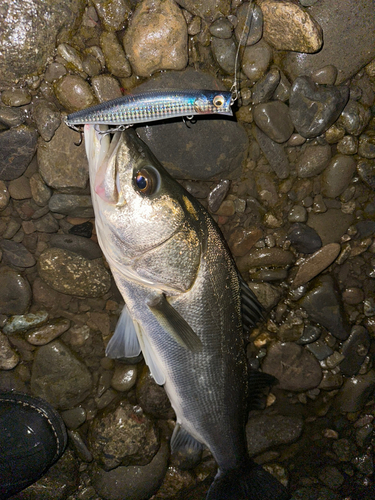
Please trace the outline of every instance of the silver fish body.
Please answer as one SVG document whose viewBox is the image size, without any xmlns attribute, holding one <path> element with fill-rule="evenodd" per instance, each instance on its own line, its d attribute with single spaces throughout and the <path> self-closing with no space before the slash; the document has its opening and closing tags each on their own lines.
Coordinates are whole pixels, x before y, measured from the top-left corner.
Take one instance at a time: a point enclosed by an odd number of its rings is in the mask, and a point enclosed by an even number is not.
<svg viewBox="0 0 375 500">
<path fill-rule="evenodd" d="M 216 114 L 232 116 L 231 103 L 232 96 L 230 92 L 223 91 L 197 90 L 186 90 L 150 91 L 128 95 L 112 100 L 72 113 L 66 117 L 65 122 L 69 127 L 85 124 L 129 125 L 184 116 L 192 116 L 206 114 Z"/>
<path fill-rule="evenodd" d="M 219 473 L 210 490 L 207 499 L 287 500 L 290 496 L 273 477 L 250 461 L 246 449 L 245 428 L 250 400 L 259 398 L 258 387 L 263 388 L 269 381 L 264 373 L 249 378 L 244 347 L 241 302 L 242 283 L 232 258 L 214 221 L 199 203 L 171 178 L 133 130 L 115 134 L 111 144 L 108 135 L 99 135 L 94 127 L 85 125 L 85 135 L 98 239 L 126 305 L 120 325 L 108 345 L 107 354 L 111 357 L 136 356 L 141 350 L 156 382 L 163 384 L 177 417 L 177 424 L 171 443 L 172 449 L 208 446 L 218 464 Z M 249 290 L 246 308 L 250 318 L 256 319 L 260 313 L 260 306 Z"/>
</svg>

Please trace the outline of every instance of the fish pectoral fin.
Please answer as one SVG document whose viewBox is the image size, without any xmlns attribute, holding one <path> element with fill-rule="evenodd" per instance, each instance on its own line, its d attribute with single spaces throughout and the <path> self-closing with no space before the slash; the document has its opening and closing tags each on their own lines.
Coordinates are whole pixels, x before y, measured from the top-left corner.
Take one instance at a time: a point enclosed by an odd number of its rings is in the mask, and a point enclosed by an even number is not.
<svg viewBox="0 0 375 500">
<path fill-rule="evenodd" d="M 275 377 L 269 374 L 257 371 L 250 371 L 248 377 L 248 383 L 249 405 L 249 410 L 263 409 L 263 403 L 265 399 L 268 390 L 271 386 L 275 385 L 278 381 Z"/>
<path fill-rule="evenodd" d="M 199 352 L 202 348 L 202 343 L 197 335 L 185 320 L 168 301 L 164 295 L 158 295 L 149 302 L 148 306 L 161 327 L 182 346 L 193 352 Z"/>
<path fill-rule="evenodd" d="M 198 452 L 203 449 L 203 445 L 193 437 L 177 422 L 173 432 L 170 444 L 172 453 L 180 452 L 185 456 L 194 455 Z"/>
<path fill-rule="evenodd" d="M 132 318 L 131 317 L 127 306 L 125 304 L 118 321 L 113 335 L 106 348 L 106 356 L 113 359 L 137 357 L 141 351 L 141 347 L 139 342 L 136 329 Z"/>
</svg>

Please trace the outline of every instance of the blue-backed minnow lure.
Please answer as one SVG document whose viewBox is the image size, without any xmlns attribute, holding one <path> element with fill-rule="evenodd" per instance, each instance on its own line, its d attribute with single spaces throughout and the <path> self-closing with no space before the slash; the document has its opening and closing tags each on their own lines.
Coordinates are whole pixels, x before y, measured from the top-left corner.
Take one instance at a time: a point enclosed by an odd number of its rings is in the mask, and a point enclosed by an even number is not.
<svg viewBox="0 0 375 500">
<path fill-rule="evenodd" d="M 196 90 L 183 90 L 150 91 L 128 95 L 112 100 L 72 113 L 66 117 L 65 122 L 68 126 L 78 131 L 77 125 L 92 124 L 100 124 L 113 125 L 124 128 L 136 124 L 178 117 L 190 117 L 207 114 L 233 115 L 231 108 L 232 100 L 232 93 L 226 91 Z"/>
</svg>

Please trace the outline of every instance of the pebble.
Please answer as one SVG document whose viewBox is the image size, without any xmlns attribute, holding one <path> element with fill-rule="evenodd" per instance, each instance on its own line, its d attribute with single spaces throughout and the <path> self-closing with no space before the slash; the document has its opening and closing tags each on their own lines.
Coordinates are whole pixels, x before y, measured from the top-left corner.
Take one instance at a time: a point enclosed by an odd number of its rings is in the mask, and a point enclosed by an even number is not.
<svg viewBox="0 0 375 500">
<path fill-rule="evenodd" d="M 311 77 L 314 82 L 321 85 L 334 85 L 337 77 L 338 71 L 335 65 L 330 64 L 318 69 L 311 74 Z"/>
<path fill-rule="evenodd" d="M 297 174 L 299 178 L 307 178 L 315 176 L 321 173 L 327 166 L 331 158 L 331 147 L 328 145 L 311 145 L 307 144 L 297 162 L 296 165 Z"/>
<path fill-rule="evenodd" d="M 299 339 L 298 338 L 297 344 L 302 345 L 309 344 L 318 340 L 321 335 L 321 329 L 313 325 L 306 325 L 303 330 L 302 334 Z"/>
<path fill-rule="evenodd" d="M 357 153 L 358 151 L 358 140 L 355 136 L 347 135 L 338 141 L 337 146 L 337 151 L 342 154 L 347 155 L 353 155 Z"/>
<path fill-rule="evenodd" d="M 93 231 L 93 224 L 91 221 L 87 221 L 80 224 L 76 224 L 71 227 L 68 232 L 73 235 L 84 237 L 90 239 L 92 235 Z"/>
<path fill-rule="evenodd" d="M 172 0 L 144 0 L 138 7 L 132 17 L 124 37 L 124 48 L 133 69 L 138 76 L 147 76 L 161 70 L 181 70 L 185 68 L 188 62 L 187 43 L 188 39 L 186 22 L 180 9 Z"/>
<path fill-rule="evenodd" d="M 364 293 L 360 288 L 354 287 L 348 287 L 343 291 L 342 296 L 344 302 L 351 305 L 355 305 L 359 304 L 363 301 L 364 297 Z"/>
<path fill-rule="evenodd" d="M 349 326 L 344 316 L 340 296 L 335 283 L 331 275 L 322 275 L 311 282 L 309 289 L 305 296 L 299 301 L 300 305 L 306 310 L 311 320 L 319 324 L 325 328 L 336 338 L 340 340 L 346 340 L 349 336 Z"/>
<path fill-rule="evenodd" d="M 4 266 L 0 268 L 0 313 L 2 314 L 11 315 L 24 314 L 28 309 L 31 299 L 31 289 L 27 280 L 20 273 L 9 267 Z"/>
<path fill-rule="evenodd" d="M 33 394 L 44 399 L 53 405 L 56 409 L 68 409 L 77 405 L 85 399 L 92 389 L 92 380 L 90 372 L 83 362 L 79 360 L 73 352 L 60 340 L 54 340 L 48 344 L 38 348 L 36 351 L 32 369 L 31 388 Z M 59 383 L 55 383 L 58 379 Z"/>
<path fill-rule="evenodd" d="M 226 179 L 222 180 L 211 189 L 208 195 L 208 207 L 211 212 L 216 213 L 227 195 L 230 188 L 230 181 Z"/>
<path fill-rule="evenodd" d="M 20 200 L 24 199 L 31 198 L 31 191 L 29 179 L 24 175 L 9 182 L 8 189 L 10 196 L 14 199 Z"/>
<path fill-rule="evenodd" d="M 134 406 L 124 401 L 110 412 L 99 414 L 90 424 L 88 440 L 89 448 L 98 464 L 107 471 L 109 471 L 121 465 L 129 464 L 145 465 L 154 457 L 159 447 L 158 433 L 154 423 L 144 414 L 141 406 Z"/>
<path fill-rule="evenodd" d="M 284 150 L 283 146 L 278 143 L 274 141 L 263 132 L 257 127 L 255 129 L 255 134 L 256 140 L 270 165 L 273 170 L 276 174 L 279 179 L 284 179 L 288 178 L 290 171 L 290 167 L 288 159 Z"/>
<path fill-rule="evenodd" d="M 19 178 L 25 171 L 32 159 L 36 150 L 37 142 L 37 131 L 32 126 L 26 125 L 21 125 L 0 133 L 0 180 L 7 181 Z"/>
<path fill-rule="evenodd" d="M 93 467 L 92 476 L 92 482 L 97 493 L 102 497 L 108 499 L 112 499 L 143 500 L 150 497 L 155 494 L 161 485 L 166 472 L 169 452 L 167 443 L 162 442 L 158 452 L 148 465 L 120 466 L 108 472 L 96 466 Z"/>
<path fill-rule="evenodd" d="M 91 83 L 93 89 L 98 102 L 104 102 L 124 96 L 123 95 L 119 84 L 116 79 L 109 75 L 99 75 L 92 78 Z"/>
<path fill-rule="evenodd" d="M 316 52 L 322 47 L 323 41 L 323 35 L 321 27 L 309 13 L 297 4 L 290 2 L 285 2 L 281 3 L 275 0 L 261 0 L 259 4 L 263 14 L 263 36 L 265 40 L 278 50 L 283 50 L 300 52 L 305 53 L 312 53 Z"/>
<path fill-rule="evenodd" d="M 263 31 L 263 14 L 259 5 L 252 5 L 250 15 L 249 12 L 249 2 L 246 2 L 238 7 L 237 14 L 238 23 L 235 30 L 237 42 L 243 46 L 247 46 L 255 44 L 261 39 Z M 246 28 L 244 27 L 246 22 Z"/>
<path fill-rule="evenodd" d="M 116 364 L 114 372 L 111 381 L 111 386 L 116 390 L 120 392 L 128 391 L 135 385 L 137 377 L 137 365 L 132 365 Z"/>
<path fill-rule="evenodd" d="M 342 112 L 337 124 L 343 126 L 346 132 L 353 135 L 358 136 L 363 132 L 369 122 L 371 117 L 371 113 L 369 109 L 358 102 L 354 100 L 350 99 L 349 100 Z"/>
<path fill-rule="evenodd" d="M 318 213 L 310 212 L 308 218 L 307 224 L 315 230 L 321 238 L 323 245 L 334 242 L 339 243 L 342 237 L 353 222 L 354 218 L 352 214 L 345 214 L 339 209 L 332 208 L 323 213 Z"/>
<path fill-rule="evenodd" d="M 108 71 L 114 76 L 120 78 L 126 78 L 130 76 L 132 72 L 130 64 L 121 45 L 118 40 L 117 35 L 113 32 L 106 32 L 104 31 L 101 35 L 100 40 L 100 44 L 105 60 Z"/>
<path fill-rule="evenodd" d="M 47 142 L 51 140 L 59 126 L 61 122 L 60 113 L 54 104 L 45 100 L 40 100 L 33 106 L 33 116 L 37 126 L 38 131 L 41 136 L 43 140 Z"/>
<path fill-rule="evenodd" d="M 327 65 L 334 65 L 338 70 L 336 85 L 344 82 L 350 78 L 375 57 L 375 34 L 372 29 L 375 22 L 375 13 L 372 0 L 364 0 L 360 10 L 354 9 L 351 0 L 318 0 L 309 10 L 309 14 L 320 26 L 324 34 L 324 45 L 317 54 L 301 54 L 297 52 L 291 52 L 287 54 L 284 63 L 285 70 L 292 80 L 298 75 L 309 75 Z M 343 43 L 342 27 L 345 23 L 346 36 L 350 43 Z"/>
<path fill-rule="evenodd" d="M 47 213 L 45 216 L 38 219 L 33 222 L 36 231 L 47 233 L 54 233 L 58 231 L 59 230 L 59 226 L 58 222 L 53 216 L 51 213 Z"/>
<path fill-rule="evenodd" d="M 233 27 L 233 26 L 230 21 L 226 18 L 222 17 L 212 23 L 209 28 L 210 32 L 214 37 L 222 39 L 228 39 L 232 37 Z M 194 19 L 200 19 L 197 15 Z M 199 29 L 198 33 L 201 30 Z"/>
<path fill-rule="evenodd" d="M 257 81 L 252 90 L 252 103 L 256 105 L 260 103 L 270 101 L 272 97 L 280 83 L 281 78 L 279 69 L 273 66 L 267 73 L 264 77 Z M 288 118 L 290 122 L 290 118 L 288 117 Z"/>
<path fill-rule="evenodd" d="M 253 45 L 246 47 L 243 53 L 242 60 L 242 69 L 245 74 L 250 80 L 255 82 L 264 76 L 271 62 L 272 56 L 272 50 L 270 46 L 262 39 L 260 41 Z"/>
<path fill-rule="evenodd" d="M 57 53 L 67 62 L 69 67 L 74 67 L 72 68 L 81 72 L 83 71 L 82 62 L 82 57 L 80 53 L 76 49 L 70 45 L 66 43 L 62 43 L 57 46 Z"/>
<path fill-rule="evenodd" d="M 12 348 L 6 335 L 0 332 L 0 370 L 12 370 L 18 365 L 20 358 L 16 351 Z"/>
<path fill-rule="evenodd" d="M 262 365 L 263 371 L 276 377 L 279 383 L 278 386 L 282 389 L 290 391 L 305 391 L 316 388 L 322 380 L 322 371 L 319 363 L 315 357 L 304 348 L 292 342 L 276 342 L 270 346 Z"/>
<path fill-rule="evenodd" d="M 327 85 L 321 86 L 313 82 L 312 79 L 306 76 L 300 76 L 294 80 L 291 90 L 290 101 L 290 114 L 293 124 L 300 135 L 307 138 L 313 138 L 318 136 L 331 127 L 340 115 L 348 101 L 349 97 L 349 88 L 346 86 L 334 86 Z"/>
<path fill-rule="evenodd" d="M 310 351 L 319 361 L 323 361 L 324 360 L 333 354 L 334 351 L 323 341 L 321 340 L 317 340 L 317 341 L 310 343 L 306 345 L 306 349 Z"/>
<path fill-rule="evenodd" d="M 225 26 L 226 22 L 226 18 L 221 18 L 217 21 L 219 22 L 223 19 L 223 23 L 218 25 L 218 26 L 214 28 L 212 33 L 211 29 L 214 23 L 210 27 L 210 33 L 219 38 L 231 38 L 233 26 L 231 24 L 230 30 L 230 34 L 228 37 L 228 31 L 227 26 Z M 202 26 L 202 19 L 198 16 L 194 16 L 191 20 L 188 25 L 188 35 L 191 36 L 197 35 L 200 33 Z"/>
<path fill-rule="evenodd" d="M 102 66 L 99 60 L 93 55 L 89 53 L 86 53 L 83 57 L 82 63 L 83 71 L 89 75 L 87 76 L 93 77 L 97 77 L 100 73 L 102 69 Z M 96 98 L 97 96 L 95 92 Z"/>
<path fill-rule="evenodd" d="M 235 60 L 237 47 L 233 38 L 229 38 L 227 39 L 212 37 L 211 44 L 211 48 L 213 56 L 215 60 L 222 70 L 229 75 L 233 75 L 235 71 Z"/>
<path fill-rule="evenodd" d="M 50 187 L 55 189 L 74 188 L 85 188 L 88 181 L 88 165 L 84 147 L 78 147 L 73 144 L 77 139 L 77 133 L 62 123 L 51 140 L 49 142 L 39 139 L 37 156 L 39 167 L 39 172 L 45 183 Z"/>
<path fill-rule="evenodd" d="M 65 250 L 57 248 L 52 248 L 44 251 L 41 255 L 38 262 L 38 272 L 40 277 L 49 285 L 58 292 L 70 295 L 76 295 L 84 297 L 99 297 L 109 290 L 111 283 L 111 278 L 108 272 L 99 260 L 89 260 L 75 253 Z"/>
<path fill-rule="evenodd" d="M 6 106 L 2 106 L 0 103 L 0 124 L 4 125 L 7 128 L 16 127 L 22 124 L 26 119 L 25 113 L 23 109 L 14 108 L 10 108 Z"/>
<path fill-rule="evenodd" d="M 18 231 L 20 229 L 21 225 L 19 222 L 14 219 L 10 219 L 4 232 L 2 236 L 6 239 L 12 239 Z"/>
<path fill-rule="evenodd" d="M 282 250 L 281 248 L 273 247 L 275 248 L 253 249 L 245 256 L 237 258 L 237 266 L 240 272 L 246 273 L 252 268 L 279 268 L 288 269 L 294 262 L 294 257 L 292 253 L 286 250 Z"/>
<path fill-rule="evenodd" d="M 80 76 L 72 74 L 66 74 L 54 84 L 55 95 L 62 106 L 70 112 L 74 112 L 95 104 L 95 99 L 93 93 L 89 84 Z"/>
<path fill-rule="evenodd" d="M 356 163 L 353 158 L 345 155 L 335 155 L 330 162 L 324 171 L 321 180 L 321 190 L 323 195 L 332 198 L 336 197 L 343 193 L 348 186 L 356 169 Z"/>
<path fill-rule="evenodd" d="M 84 408 L 77 406 L 77 407 L 61 412 L 62 417 L 66 426 L 70 429 L 74 430 L 81 426 L 86 420 L 86 412 Z"/>
<path fill-rule="evenodd" d="M 31 194 L 33 199 L 36 204 L 42 207 L 47 205 L 52 193 L 50 188 L 45 184 L 42 178 L 38 172 L 34 173 L 29 180 Z"/>
<path fill-rule="evenodd" d="M 189 12 L 206 20 L 206 22 L 211 21 L 217 17 L 218 11 L 223 16 L 227 17 L 230 13 L 230 0 L 178 0 L 177 3 Z"/>
<path fill-rule="evenodd" d="M 273 97 L 273 98 L 281 101 L 284 102 L 288 101 L 290 98 L 291 85 L 289 81 L 285 75 L 281 70 L 279 70 L 280 74 L 280 79 L 279 84 L 275 90 Z"/>
<path fill-rule="evenodd" d="M 4 210 L 7 206 L 9 202 L 10 198 L 10 195 L 6 185 L 3 181 L 0 181 L 0 211 Z"/>
<path fill-rule="evenodd" d="M 33 345 L 38 346 L 47 344 L 56 338 L 69 329 L 70 325 L 70 321 L 67 319 L 62 318 L 52 321 L 45 325 L 41 327 L 35 328 L 28 332 L 25 337 L 28 342 Z"/>
<path fill-rule="evenodd" d="M 371 340 L 368 331 L 363 326 L 355 325 L 352 330 L 347 340 L 343 343 L 341 351 L 344 357 L 343 361 L 340 364 L 340 369 L 344 376 L 352 376 L 358 373 L 366 357 L 370 348 Z"/>
<path fill-rule="evenodd" d="M 362 181 L 372 189 L 375 189 L 375 165 L 373 161 L 363 159 L 358 161 L 357 166 L 357 171 Z"/>
<path fill-rule="evenodd" d="M 92 205 L 91 196 L 87 195 L 82 195 L 64 194 L 54 193 L 50 199 L 48 206 L 51 211 L 60 214 L 68 215 L 76 217 L 89 218 L 94 217 L 94 211 Z"/>
<path fill-rule="evenodd" d="M 232 254 L 236 257 L 240 257 L 246 255 L 254 246 L 257 241 L 260 240 L 263 235 L 263 231 L 258 228 L 244 229 L 246 228 L 236 228 L 231 234 L 227 240 Z"/>
<path fill-rule="evenodd" d="M 22 243 L 17 243 L 14 241 L 4 239 L 0 241 L 0 247 L 3 252 L 3 258 L 4 262 L 8 263 L 14 266 L 21 268 L 28 268 L 34 266 L 36 263 L 34 256 L 28 251 Z"/>
<path fill-rule="evenodd" d="M 248 449 L 250 456 L 258 455 L 274 447 L 295 442 L 301 436 L 303 429 L 303 419 L 299 416 L 292 416 L 267 414 L 265 411 L 260 414 L 249 417 L 246 427 L 246 433 Z"/>
<path fill-rule="evenodd" d="M 362 409 L 366 403 L 369 397 L 373 392 L 375 388 L 375 371 L 371 369 L 365 375 L 356 375 L 350 378 L 347 378 L 344 383 L 341 390 L 335 399 L 335 405 L 338 410 L 345 413 L 353 413 Z"/>
<path fill-rule="evenodd" d="M 253 110 L 253 116 L 256 124 L 269 138 L 278 143 L 283 143 L 287 141 L 293 132 L 294 127 L 289 114 L 289 109 L 287 105 L 279 101 L 271 101 L 273 102 L 261 103 L 256 105 Z"/>
<path fill-rule="evenodd" d="M 336 467 L 332 466 L 325 466 L 320 472 L 318 477 L 322 483 L 334 490 L 339 489 L 343 484 L 345 480 L 344 476 L 340 472 Z"/>
<path fill-rule="evenodd" d="M 56 234 L 51 237 L 50 242 L 50 246 L 53 247 L 63 249 L 80 255 L 86 259 L 92 260 L 100 258 L 102 255 L 100 248 L 97 243 L 86 237 L 79 236 L 71 234 L 71 235 Z"/>
<path fill-rule="evenodd" d="M 98 0 L 94 0 L 93 4 L 103 26 L 107 31 L 118 31 L 124 28 L 128 19 L 131 14 L 131 10 L 130 5 L 126 0 L 116 0 L 108 1 Z"/>
<path fill-rule="evenodd" d="M 147 367 L 148 366 L 144 366 L 141 371 L 140 371 L 136 389 L 137 400 L 147 414 L 149 414 L 156 418 L 169 419 L 174 418 L 174 412 L 163 387 L 156 384 Z"/>
<path fill-rule="evenodd" d="M 58 62 L 51 62 L 53 63 L 49 64 L 45 72 L 44 76 L 44 80 L 47 82 L 52 83 L 57 80 L 63 76 L 67 73 L 65 68 L 64 65 Z"/>
<path fill-rule="evenodd" d="M 362 157 L 366 158 L 371 159 L 375 158 L 375 131 L 369 130 L 368 132 L 363 134 L 359 137 L 358 154 Z"/>
<path fill-rule="evenodd" d="M 31 102 L 31 95 L 27 89 L 17 88 L 7 90 L 3 91 L 1 95 L 1 99 L 4 104 L 11 107 L 17 107 L 26 105 Z"/>
<path fill-rule="evenodd" d="M 292 288 L 297 288 L 300 286 L 305 284 L 315 277 L 334 262 L 339 254 L 341 248 L 338 243 L 331 243 L 322 247 L 301 263 L 292 284 Z"/>
<path fill-rule="evenodd" d="M 3 328 L 3 332 L 7 334 L 7 335 L 25 331 L 35 327 L 43 325 L 47 320 L 49 315 L 47 311 L 42 311 L 35 313 L 30 313 L 19 315 L 14 315 L 9 318 Z"/>
<path fill-rule="evenodd" d="M 315 230 L 305 224 L 300 223 L 296 223 L 291 227 L 289 232 L 288 237 L 294 247 L 298 252 L 307 254 L 311 254 L 317 251 L 321 248 L 322 244 L 321 239 Z"/>
<path fill-rule="evenodd" d="M 84 462 L 89 463 L 93 461 L 93 457 L 79 431 L 75 430 L 70 430 L 68 429 L 67 433 L 69 438 L 69 442 L 80 460 Z"/>
</svg>

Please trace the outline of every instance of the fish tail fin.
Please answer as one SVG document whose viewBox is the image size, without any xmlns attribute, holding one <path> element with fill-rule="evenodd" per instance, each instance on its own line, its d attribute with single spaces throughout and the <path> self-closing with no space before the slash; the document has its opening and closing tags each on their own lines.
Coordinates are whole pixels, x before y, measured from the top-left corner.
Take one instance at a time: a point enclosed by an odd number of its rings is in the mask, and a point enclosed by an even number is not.
<svg viewBox="0 0 375 500">
<path fill-rule="evenodd" d="M 206 500 L 289 500 L 291 497 L 287 490 L 275 477 L 260 466 L 250 460 L 247 464 L 236 469 L 224 472 L 219 471 L 207 494 Z"/>
</svg>

